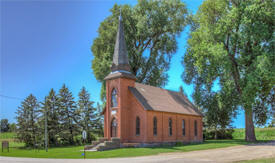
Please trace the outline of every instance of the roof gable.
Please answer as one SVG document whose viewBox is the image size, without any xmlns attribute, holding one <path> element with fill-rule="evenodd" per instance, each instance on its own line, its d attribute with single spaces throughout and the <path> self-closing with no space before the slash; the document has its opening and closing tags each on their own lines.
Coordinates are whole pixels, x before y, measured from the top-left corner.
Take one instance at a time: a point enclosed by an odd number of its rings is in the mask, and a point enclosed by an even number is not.
<svg viewBox="0 0 275 163">
<path fill-rule="evenodd" d="M 140 103 L 141 103 L 144 108 L 144 109 L 148 110 L 166 112 L 185 114 L 191 115 L 202 116 L 202 114 L 187 98 L 187 97 L 178 92 L 171 91 L 164 89 L 138 83 L 135 83 L 135 87 L 129 87 L 129 89 Z"/>
</svg>

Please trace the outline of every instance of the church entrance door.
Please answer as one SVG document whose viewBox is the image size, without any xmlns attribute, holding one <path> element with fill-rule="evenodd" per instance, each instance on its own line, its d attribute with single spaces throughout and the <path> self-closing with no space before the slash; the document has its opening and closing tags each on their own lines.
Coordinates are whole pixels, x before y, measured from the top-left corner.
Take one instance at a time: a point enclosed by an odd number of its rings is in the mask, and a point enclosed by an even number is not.
<svg viewBox="0 0 275 163">
<path fill-rule="evenodd" d="M 117 122 L 115 118 L 113 118 L 111 122 L 111 137 L 117 137 Z"/>
</svg>

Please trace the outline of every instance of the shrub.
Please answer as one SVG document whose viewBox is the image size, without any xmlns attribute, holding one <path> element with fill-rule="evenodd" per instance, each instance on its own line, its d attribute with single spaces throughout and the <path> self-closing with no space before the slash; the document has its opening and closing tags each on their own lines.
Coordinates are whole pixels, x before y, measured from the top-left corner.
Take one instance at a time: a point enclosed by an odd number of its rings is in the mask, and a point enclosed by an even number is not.
<svg viewBox="0 0 275 163">
<path fill-rule="evenodd" d="M 226 129 L 217 129 L 216 131 L 212 129 L 206 129 L 203 131 L 203 135 L 204 139 L 215 139 L 215 134 L 217 134 L 217 139 L 231 139 L 234 137 L 232 136 L 234 131 L 232 128 L 228 128 Z"/>
</svg>

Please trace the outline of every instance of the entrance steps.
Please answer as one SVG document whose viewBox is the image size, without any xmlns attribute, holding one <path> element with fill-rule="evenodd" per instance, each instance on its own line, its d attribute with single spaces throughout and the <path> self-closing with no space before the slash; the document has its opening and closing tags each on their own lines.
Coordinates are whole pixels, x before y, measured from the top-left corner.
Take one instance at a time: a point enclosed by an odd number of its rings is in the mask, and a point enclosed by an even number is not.
<svg viewBox="0 0 275 163">
<path fill-rule="evenodd" d="M 120 148 L 120 138 L 116 138 L 115 137 L 111 138 L 111 141 L 109 141 L 105 138 L 101 138 L 97 141 L 93 141 L 92 144 L 92 145 L 85 146 L 85 150 L 92 151 L 101 151 L 113 149 Z"/>
<path fill-rule="evenodd" d="M 91 145 L 87 145 L 85 146 L 85 150 L 89 150 L 92 149 L 101 143 L 104 143 L 102 142 L 109 140 L 106 138 L 99 138 L 98 141 L 92 141 L 92 144 Z"/>
</svg>

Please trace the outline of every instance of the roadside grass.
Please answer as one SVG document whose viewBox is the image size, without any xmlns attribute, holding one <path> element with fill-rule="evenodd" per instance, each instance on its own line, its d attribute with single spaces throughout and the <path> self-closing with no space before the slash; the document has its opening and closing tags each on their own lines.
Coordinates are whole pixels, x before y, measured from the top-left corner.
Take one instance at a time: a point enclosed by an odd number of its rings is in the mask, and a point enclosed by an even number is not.
<svg viewBox="0 0 275 163">
<path fill-rule="evenodd" d="M 248 160 L 235 162 L 238 163 L 274 163 L 275 161 L 275 157 L 273 158 L 265 158 L 253 160 Z"/>
<path fill-rule="evenodd" d="M 184 152 L 210 149 L 221 148 L 240 145 L 246 145 L 251 143 L 244 141 L 244 139 L 241 139 L 244 131 L 243 129 L 236 129 L 236 133 L 234 133 L 234 140 L 207 140 L 202 143 L 198 144 L 191 144 L 185 145 L 179 144 L 176 146 L 167 146 L 148 148 L 124 148 L 111 150 L 107 151 L 97 152 L 86 152 L 86 158 L 103 158 L 126 157 L 132 157 L 141 156 L 154 155 L 162 153 L 175 152 Z M 6 140 L 10 140 L 10 152 L 4 151 L 3 153 L 0 145 L 0 152 L 1 150 L 0 156 L 19 157 L 44 158 L 60 158 L 75 159 L 79 159 L 83 158 L 83 146 L 75 146 L 57 147 L 49 148 L 48 152 L 42 149 L 38 150 L 24 148 L 24 143 L 16 142 L 15 134 L 11 133 L 1 133 L 0 141 Z M 274 136 L 275 132 L 275 128 L 271 128 L 267 129 L 256 129 L 256 133 L 258 142 L 265 142 L 271 140 L 275 140 Z"/>
<path fill-rule="evenodd" d="M 86 158 L 104 158 L 125 157 L 131 157 L 140 156 L 153 155 L 161 153 L 176 152 L 186 152 L 190 151 L 210 149 L 227 147 L 239 145 L 249 144 L 243 140 L 208 140 L 203 143 L 199 144 L 193 144 L 174 146 L 168 146 L 148 148 L 124 148 L 106 151 L 98 152 L 86 152 Z M 83 158 L 82 154 L 83 146 L 70 146 L 66 147 L 58 147 L 50 148 L 47 153 L 45 150 L 38 150 L 22 148 L 10 148 L 10 152 L 5 151 L 0 153 L 0 156 L 19 157 L 45 158 L 72 158 L 76 159 Z M 21 147 L 23 147 L 24 144 L 21 144 Z M 12 143 L 10 146 L 12 147 Z M 16 146 L 19 147 L 19 145 Z"/>
</svg>

